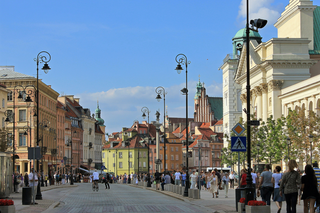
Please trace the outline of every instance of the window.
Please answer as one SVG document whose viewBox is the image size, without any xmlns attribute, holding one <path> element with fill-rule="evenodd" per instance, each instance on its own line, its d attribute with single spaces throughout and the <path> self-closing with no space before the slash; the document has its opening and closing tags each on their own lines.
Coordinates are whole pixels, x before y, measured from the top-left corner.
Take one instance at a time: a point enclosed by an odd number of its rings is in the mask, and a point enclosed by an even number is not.
<svg viewBox="0 0 320 213">
<path fill-rule="evenodd" d="M 143 162 L 143 166 L 145 169 L 146 165 L 146 162 Z"/>
<path fill-rule="evenodd" d="M 171 146 L 171 152 L 175 151 L 174 150 L 173 146 L 172 148 Z"/>
<path fill-rule="evenodd" d="M 171 160 L 174 160 L 174 155 L 171 155 Z"/>
<path fill-rule="evenodd" d="M 119 162 L 119 168 L 122 168 L 122 162 Z"/>
<path fill-rule="evenodd" d="M 28 163 L 24 163 L 24 172 L 28 172 Z"/>
<path fill-rule="evenodd" d="M 23 134 L 25 133 L 19 133 L 19 146 L 26 146 L 26 135 Z"/>
<path fill-rule="evenodd" d="M 2 121 L 2 126 L 0 127 L 4 128 L 5 126 L 5 118 L 3 116 Z"/>
<path fill-rule="evenodd" d="M 139 162 L 139 166 L 141 169 L 141 162 Z"/>
<path fill-rule="evenodd" d="M 156 149 L 154 149 L 154 153 L 156 153 Z"/>
<path fill-rule="evenodd" d="M 20 96 L 23 98 L 20 100 L 25 101 L 26 97 L 26 92 L 24 91 L 19 91 L 19 96 Z"/>
<path fill-rule="evenodd" d="M 122 152 L 119 152 L 119 158 L 122 158 Z"/>
<path fill-rule="evenodd" d="M 156 157 L 154 157 L 154 162 L 156 162 Z"/>
<path fill-rule="evenodd" d="M 13 100 L 12 97 L 12 91 L 7 94 L 7 99 L 8 101 L 12 101 Z"/>
<path fill-rule="evenodd" d="M 176 149 L 177 153 L 179 150 L 179 148 L 177 146 Z"/>
<path fill-rule="evenodd" d="M 160 155 L 160 159 L 163 160 L 163 157 L 161 153 Z"/>
<path fill-rule="evenodd" d="M 115 167 L 115 163 L 113 163 L 113 167 Z"/>
<path fill-rule="evenodd" d="M 19 121 L 26 121 L 26 110 L 19 110 Z"/>
<path fill-rule="evenodd" d="M 105 158 L 105 153 L 103 153 L 103 157 L 101 158 Z"/>
<path fill-rule="evenodd" d="M 168 155 L 166 153 L 165 158 L 167 161 L 168 159 Z"/>
<path fill-rule="evenodd" d="M 162 150 L 162 146 L 160 146 L 160 150 Z"/>
<path fill-rule="evenodd" d="M 171 169 L 174 169 L 174 164 L 171 164 Z"/>
<path fill-rule="evenodd" d="M 141 156 L 141 152 L 139 152 L 139 159 Z"/>
<path fill-rule="evenodd" d="M 132 168 L 132 162 L 129 162 L 129 167 Z"/>
<path fill-rule="evenodd" d="M 129 152 L 129 158 L 132 158 L 132 152 Z"/>
<path fill-rule="evenodd" d="M 143 157 L 146 157 L 146 152 L 143 152 Z"/>
<path fill-rule="evenodd" d="M 179 160 L 179 155 L 176 155 L 176 160 Z"/>
<path fill-rule="evenodd" d="M 176 168 L 178 171 L 179 167 L 179 164 L 176 164 Z"/>
<path fill-rule="evenodd" d="M 115 153 L 113 153 L 113 159 L 115 157 Z"/>
<path fill-rule="evenodd" d="M 2 99 L 2 108 L 5 108 L 5 99 Z"/>
</svg>

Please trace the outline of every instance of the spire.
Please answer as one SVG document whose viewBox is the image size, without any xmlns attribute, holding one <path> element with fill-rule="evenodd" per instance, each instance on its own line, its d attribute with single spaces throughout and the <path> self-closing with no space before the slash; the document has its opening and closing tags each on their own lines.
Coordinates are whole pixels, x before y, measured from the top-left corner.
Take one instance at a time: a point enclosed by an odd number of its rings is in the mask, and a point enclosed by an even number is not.
<svg viewBox="0 0 320 213">
<path fill-rule="evenodd" d="M 95 118 L 98 122 L 100 126 L 104 126 L 104 121 L 101 117 L 101 110 L 99 108 L 99 102 L 97 99 L 97 109 L 95 111 Z"/>
</svg>

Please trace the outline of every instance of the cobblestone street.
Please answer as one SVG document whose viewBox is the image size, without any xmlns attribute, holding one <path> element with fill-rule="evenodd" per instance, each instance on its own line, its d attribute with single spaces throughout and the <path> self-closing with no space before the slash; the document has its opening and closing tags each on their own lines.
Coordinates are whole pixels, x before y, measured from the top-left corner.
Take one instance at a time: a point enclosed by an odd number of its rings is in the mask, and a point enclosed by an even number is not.
<svg viewBox="0 0 320 213">
<path fill-rule="evenodd" d="M 152 191 L 118 184 L 112 184 L 110 190 L 104 189 L 104 185 L 100 184 L 100 188 L 99 192 L 93 192 L 90 184 L 80 184 L 79 187 L 75 188 L 63 197 L 62 197 L 58 206 L 54 208 L 52 207 L 45 212 L 57 213 L 66 212 L 135 212 L 212 212 L 212 210 L 200 207 L 194 205 L 166 195 Z"/>
</svg>

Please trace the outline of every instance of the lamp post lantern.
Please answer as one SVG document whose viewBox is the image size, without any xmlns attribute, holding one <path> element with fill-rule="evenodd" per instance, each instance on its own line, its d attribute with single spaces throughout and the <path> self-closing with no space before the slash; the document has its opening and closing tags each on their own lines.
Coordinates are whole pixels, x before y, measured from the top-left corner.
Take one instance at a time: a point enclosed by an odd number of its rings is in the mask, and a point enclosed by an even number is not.
<svg viewBox="0 0 320 213">
<path fill-rule="evenodd" d="M 187 60 L 187 57 L 183 54 L 178 54 L 175 59 L 178 64 L 175 70 L 176 70 L 179 75 L 183 69 L 181 65 L 185 65 L 186 71 L 186 87 L 181 90 L 181 91 L 185 96 L 186 94 L 186 171 L 186 184 L 184 194 L 185 197 L 188 197 L 189 181 L 189 175 L 188 158 L 188 154 L 189 156 L 188 149 L 188 145 L 189 147 L 188 140 L 188 88 L 187 75 L 188 71 L 187 70 L 188 66 L 191 62 Z"/>
<path fill-rule="evenodd" d="M 166 123 L 165 119 L 166 115 L 165 108 L 165 98 L 166 92 L 164 88 L 165 87 L 159 86 L 158 86 L 155 91 L 157 94 L 156 98 L 159 103 L 162 98 L 161 96 L 163 96 L 164 104 L 164 118 L 163 125 L 164 129 L 163 131 L 164 147 L 164 170 L 166 174 L 166 168 L 167 170 L 166 165 L 166 126 L 165 128 Z"/>
</svg>

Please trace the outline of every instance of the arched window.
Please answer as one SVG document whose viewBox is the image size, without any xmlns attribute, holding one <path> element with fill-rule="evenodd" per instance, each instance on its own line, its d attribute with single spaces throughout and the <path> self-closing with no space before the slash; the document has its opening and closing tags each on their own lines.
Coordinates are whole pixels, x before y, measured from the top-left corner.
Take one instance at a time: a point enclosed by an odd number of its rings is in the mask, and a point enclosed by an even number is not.
<svg viewBox="0 0 320 213">
<path fill-rule="evenodd" d="M 2 102 L 2 108 L 5 108 L 5 99 L 3 97 Z"/>
</svg>

